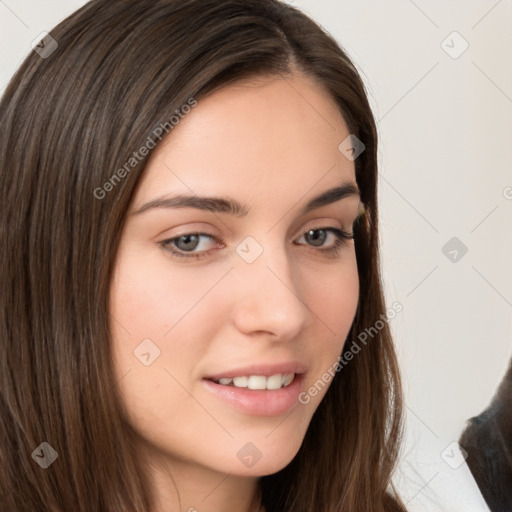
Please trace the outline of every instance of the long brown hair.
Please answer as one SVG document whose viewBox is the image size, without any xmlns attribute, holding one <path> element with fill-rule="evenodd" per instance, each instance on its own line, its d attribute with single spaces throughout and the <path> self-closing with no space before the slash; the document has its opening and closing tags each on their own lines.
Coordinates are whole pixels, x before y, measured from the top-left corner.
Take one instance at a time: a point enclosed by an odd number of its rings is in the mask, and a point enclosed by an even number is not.
<svg viewBox="0 0 512 512">
<path fill-rule="evenodd" d="M 134 445 L 124 421 L 115 382 L 110 344 L 108 301 L 110 281 L 125 215 L 149 156 L 124 169 L 121 180 L 111 178 L 149 140 L 168 119 L 192 98 L 198 101 L 220 88 L 241 79 L 260 76 L 286 76 L 296 68 L 321 83 L 338 104 L 351 134 L 363 142 L 366 150 L 355 160 L 357 181 L 366 212 L 355 228 L 355 243 L 360 283 L 360 303 L 347 343 L 380 320 L 384 324 L 352 361 L 339 371 L 313 417 L 300 451 L 287 467 L 260 480 L 266 512 L 376 512 L 404 510 L 391 484 L 401 433 L 402 396 L 396 359 L 388 324 L 380 319 L 386 314 L 379 270 L 377 191 L 377 131 L 362 80 L 348 56 L 333 38 L 299 10 L 276 0 L 93 0 L 55 27 L 39 48 L 28 56 L 10 82 L 0 104 L 1 273 L 0 302 L 0 508 L 1 512 L 45 511 L 142 512 L 151 510 L 152 491 L 144 468 L 130 448 Z M 42 469 L 30 454 L 45 441 L 59 454 L 52 466 Z"/>
</svg>

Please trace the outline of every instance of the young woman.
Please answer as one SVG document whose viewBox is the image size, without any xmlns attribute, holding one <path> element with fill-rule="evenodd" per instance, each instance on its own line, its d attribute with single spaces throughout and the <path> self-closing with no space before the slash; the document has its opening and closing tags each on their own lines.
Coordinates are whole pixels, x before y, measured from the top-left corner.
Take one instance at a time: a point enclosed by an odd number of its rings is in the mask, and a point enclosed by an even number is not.
<svg viewBox="0 0 512 512">
<path fill-rule="evenodd" d="M 24 62 L 6 90 L 0 106 L 1 267 L 0 512 L 160 512 L 169 511 L 382 512 L 405 510 L 391 483 L 401 432 L 401 388 L 380 280 L 377 203 L 377 131 L 362 81 L 347 55 L 331 37 L 300 11 L 276 0 L 228 0 L 98 1 L 91 1 L 51 31 Z"/>
</svg>

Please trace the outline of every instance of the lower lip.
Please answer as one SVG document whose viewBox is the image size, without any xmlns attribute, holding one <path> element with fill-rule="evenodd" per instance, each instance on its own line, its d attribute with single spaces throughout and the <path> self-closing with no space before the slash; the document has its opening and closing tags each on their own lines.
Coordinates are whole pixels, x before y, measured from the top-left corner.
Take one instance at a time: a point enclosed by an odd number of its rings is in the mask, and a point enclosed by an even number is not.
<svg viewBox="0 0 512 512">
<path fill-rule="evenodd" d="M 303 374 L 297 374 L 289 386 L 276 390 L 251 390 L 247 388 L 239 388 L 232 386 L 226 386 L 203 378 L 203 382 L 208 390 L 240 411 L 249 414 L 261 416 L 274 416 L 286 413 L 299 403 L 298 398 L 302 388 L 303 378 Z"/>
</svg>

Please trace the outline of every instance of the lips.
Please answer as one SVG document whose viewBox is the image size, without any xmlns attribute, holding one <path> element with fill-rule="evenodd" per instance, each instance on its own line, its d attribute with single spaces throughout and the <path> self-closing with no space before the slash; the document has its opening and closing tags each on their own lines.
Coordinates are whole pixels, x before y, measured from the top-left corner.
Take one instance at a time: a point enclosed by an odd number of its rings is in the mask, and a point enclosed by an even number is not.
<svg viewBox="0 0 512 512">
<path fill-rule="evenodd" d="M 253 390 L 248 388 L 241 388 L 230 385 L 223 385 L 210 379 L 202 379 L 205 391 L 209 393 L 214 399 L 242 413 L 257 416 L 276 416 L 284 414 L 289 414 L 291 410 L 300 405 L 298 398 L 304 387 L 304 374 L 291 374 L 295 376 L 288 386 L 272 390 L 266 389 Z"/>
<path fill-rule="evenodd" d="M 206 391 L 225 404 L 237 410 L 246 414 L 261 416 L 274 416 L 288 413 L 299 404 L 298 397 L 304 385 L 304 375 L 306 371 L 306 366 L 298 361 L 287 361 L 282 363 L 267 364 L 263 363 L 254 364 L 242 367 L 227 369 L 221 372 L 207 376 L 202 379 Z"/>
</svg>

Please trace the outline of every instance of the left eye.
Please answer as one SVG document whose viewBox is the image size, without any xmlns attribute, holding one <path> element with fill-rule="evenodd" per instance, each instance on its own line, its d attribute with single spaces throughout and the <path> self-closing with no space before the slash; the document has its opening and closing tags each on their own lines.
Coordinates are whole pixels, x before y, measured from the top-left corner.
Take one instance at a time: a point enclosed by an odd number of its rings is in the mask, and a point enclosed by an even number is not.
<svg viewBox="0 0 512 512">
<path fill-rule="evenodd" d="M 216 243 L 217 248 L 222 248 L 223 244 L 212 235 L 207 233 L 195 232 L 197 233 L 190 233 L 159 242 L 163 249 L 170 252 L 172 256 L 180 258 L 197 258 L 204 257 L 207 253 L 208 249 L 202 246 L 209 242 Z M 301 235 L 295 245 L 309 245 L 315 248 L 319 248 L 318 252 L 336 255 L 342 245 L 346 244 L 355 237 L 350 233 L 348 233 L 338 228 L 331 227 L 327 228 L 317 228 L 309 230 Z M 326 245 L 326 241 L 331 237 L 331 243 Z"/>
<path fill-rule="evenodd" d="M 334 244 L 336 244 L 336 241 L 342 238 L 348 239 L 352 237 L 340 230 L 333 228 L 318 228 L 309 230 L 301 236 L 301 240 L 303 238 L 310 244 L 315 247 L 319 247 L 323 246 L 329 235 L 334 239 Z"/>
</svg>

